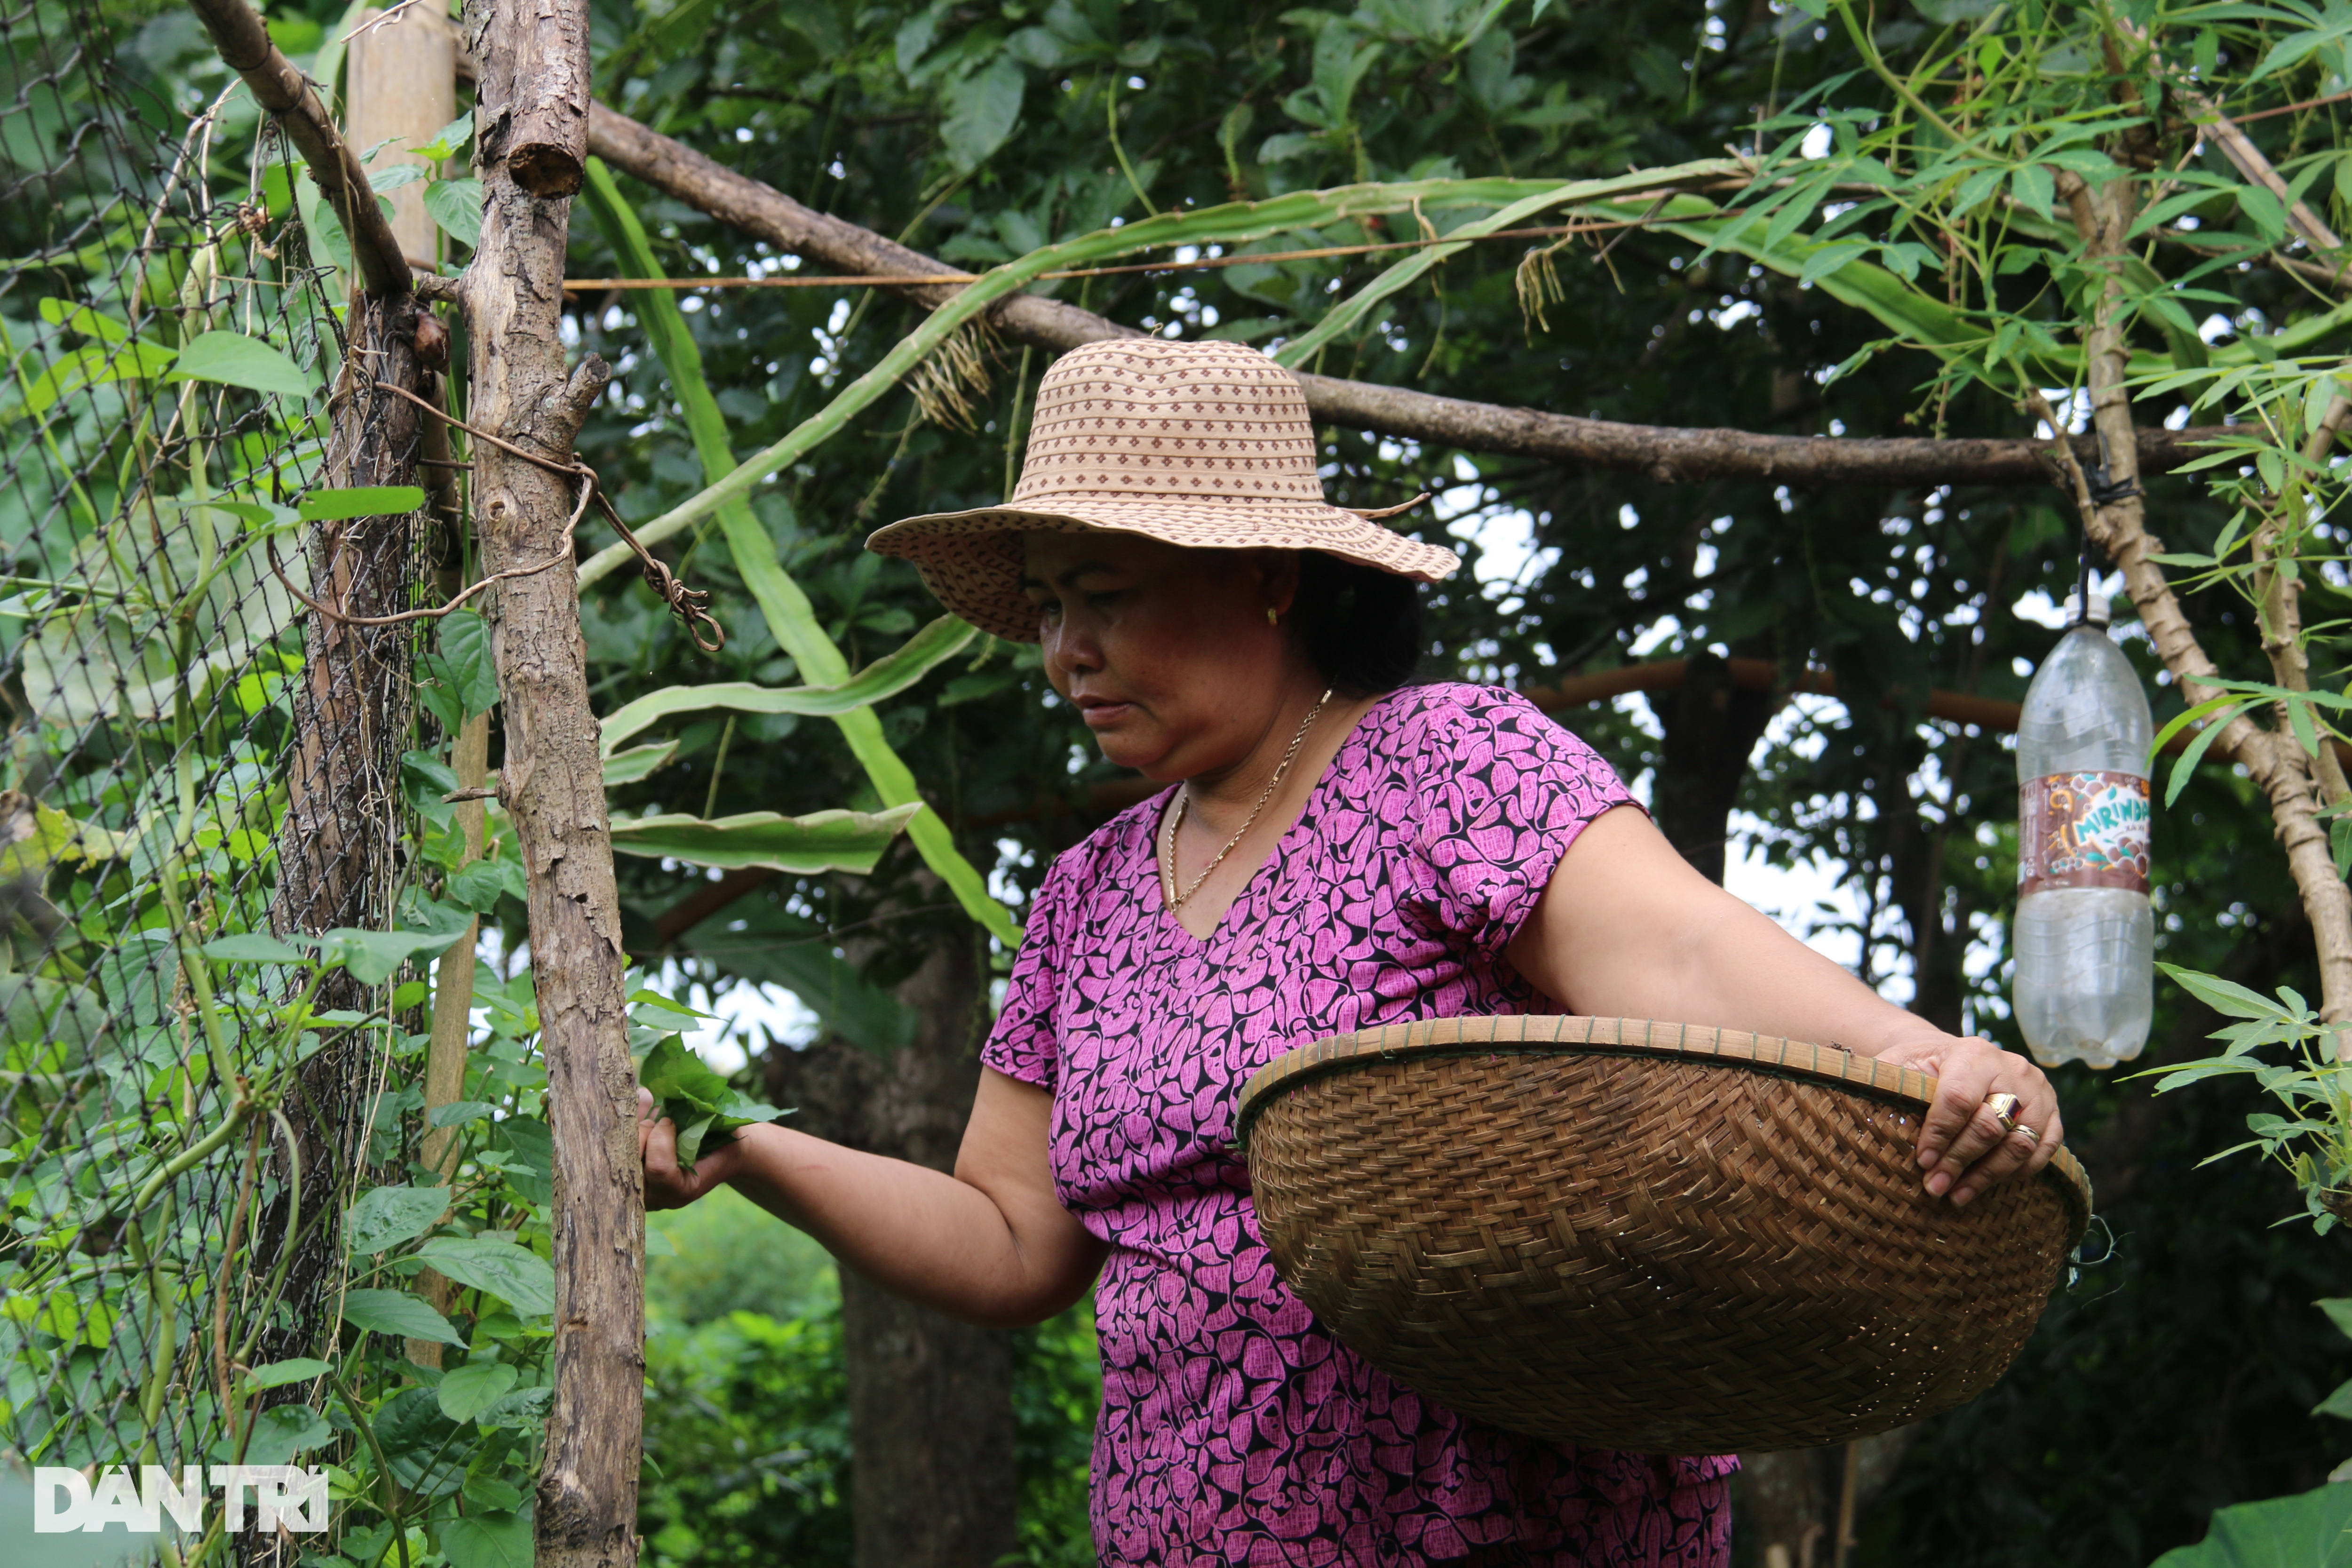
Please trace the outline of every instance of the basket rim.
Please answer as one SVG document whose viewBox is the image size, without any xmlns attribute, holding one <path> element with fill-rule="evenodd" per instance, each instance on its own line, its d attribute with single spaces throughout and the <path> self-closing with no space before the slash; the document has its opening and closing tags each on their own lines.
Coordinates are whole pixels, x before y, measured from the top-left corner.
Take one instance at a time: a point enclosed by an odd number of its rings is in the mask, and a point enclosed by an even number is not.
<svg viewBox="0 0 2352 1568">
<path fill-rule="evenodd" d="M 1683 1060 L 1800 1079 L 1924 1110 L 1932 1105 L 1939 1083 L 1935 1074 L 1895 1066 L 1843 1048 L 1706 1026 L 1639 1019 L 1552 1015 L 1444 1018 L 1370 1027 L 1290 1048 L 1252 1076 L 1238 1097 L 1234 1142 L 1245 1153 L 1255 1118 L 1278 1096 L 1306 1079 L 1365 1060 L 1392 1060 L 1407 1057 L 1468 1054 L 1496 1047 L 1511 1047 L 1507 1054 L 1615 1055 Z M 2053 1180 L 2075 1210 L 2077 1239 L 2093 1212 L 2093 1188 L 2086 1171 L 2062 1142 L 2040 1174 Z"/>
</svg>

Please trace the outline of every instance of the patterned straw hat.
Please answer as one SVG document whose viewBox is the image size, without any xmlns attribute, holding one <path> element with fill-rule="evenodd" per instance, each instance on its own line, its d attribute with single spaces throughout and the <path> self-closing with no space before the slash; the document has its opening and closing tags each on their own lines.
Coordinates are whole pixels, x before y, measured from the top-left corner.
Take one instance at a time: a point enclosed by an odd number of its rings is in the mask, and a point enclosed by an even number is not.
<svg viewBox="0 0 2352 1568">
<path fill-rule="evenodd" d="M 908 518 L 877 531 L 866 541 L 869 550 L 914 560 L 927 586 L 954 613 L 989 632 L 1017 642 L 1038 640 L 1038 615 L 1020 589 L 1022 531 L 1128 531 L 1183 547 L 1310 549 L 1430 583 L 1459 565 L 1454 552 L 1399 535 L 1373 521 L 1405 508 L 1364 512 L 1326 505 L 1318 471 L 1316 440 L 1303 390 L 1290 372 L 1244 344 L 1144 339 L 1102 341 L 1072 350 L 1042 377 L 1023 473 L 1012 499 L 1001 506 Z"/>
</svg>

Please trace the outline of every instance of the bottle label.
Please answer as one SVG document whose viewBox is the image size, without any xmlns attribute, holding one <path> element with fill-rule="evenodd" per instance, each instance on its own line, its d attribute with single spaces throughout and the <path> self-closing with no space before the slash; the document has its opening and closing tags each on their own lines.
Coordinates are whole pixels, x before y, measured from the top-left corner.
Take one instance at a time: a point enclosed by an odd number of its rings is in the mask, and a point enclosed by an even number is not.
<svg viewBox="0 0 2352 1568">
<path fill-rule="evenodd" d="M 2149 888 L 2149 780 L 2115 772 L 2077 772 L 2038 777 L 2021 785 L 2019 886 L 2021 894 L 2066 888 L 2116 888 L 2146 893 Z"/>
</svg>

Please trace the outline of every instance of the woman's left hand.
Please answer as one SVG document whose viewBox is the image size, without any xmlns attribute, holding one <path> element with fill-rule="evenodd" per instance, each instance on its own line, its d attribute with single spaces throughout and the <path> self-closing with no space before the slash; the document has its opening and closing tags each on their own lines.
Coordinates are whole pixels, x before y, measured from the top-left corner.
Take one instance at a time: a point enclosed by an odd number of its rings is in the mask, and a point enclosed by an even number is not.
<svg viewBox="0 0 2352 1568">
<path fill-rule="evenodd" d="M 1998 1181 L 2038 1172 L 2053 1155 L 2064 1134 L 2056 1095 L 2043 1072 L 2028 1058 L 2000 1049 L 1983 1038 L 1944 1036 L 1930 1041 L 1890 1046 L 1877 1053 L 1880 1060 L 1936 1074 L 1939 1087 L 1917 1142 L 1918 1163 L 1927 1171 L 1924 1185 L 1933 1196 L 1948 1195 L 1954 1206 L 1964 1206 Z M 2006 1132 L 1985 1100 L 2000 1092 L 2016 1095 L 2021 1102 L 2015 1113 L 2018 1131 Z"/>
</svg>

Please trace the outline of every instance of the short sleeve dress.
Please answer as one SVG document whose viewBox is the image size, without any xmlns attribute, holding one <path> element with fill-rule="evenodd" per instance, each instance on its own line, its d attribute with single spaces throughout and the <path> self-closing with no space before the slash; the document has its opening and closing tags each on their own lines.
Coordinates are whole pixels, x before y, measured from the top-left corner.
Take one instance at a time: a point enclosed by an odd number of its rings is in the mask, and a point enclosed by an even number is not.
<svg viewBox="0 0 2352 1568">
<path fill-rule="evenodd" d="M 1057 859 L 1044 880 L 983 1062 L 1054 1094 L 1051 1161 L 1060 1201 L 1111 1248 L 1095 1298 L 1105 1378 L 1093 1455 L 1092 1526 L 1105 1565 L 1364 1567 L 1412 1564 L 1720 1565 L 1729 1559 L 1728 1458 L 1653 1458 L 1538 1441 L 1508 1434 L 1413 1394 L 1327 1335 L 1277 1277 L 1256 1225 L 1247 1170 L 1232 1147 L 1236 1094 L 1255 1071 L 1291 1047 L 1373 1025 L 1458 1016 L 1557 1010 L 1503 956 L 1583 825 L 1631 797 L 1605 762 L 1519 697 L 1491 689 L 1435 684 L 1391 692 L 1361 719 L 1274 853 L 1207 940 L 1188 933 L 1165 906 L 1153 856 L 1165 794 L 1123 814 Z"/>
</svg>

